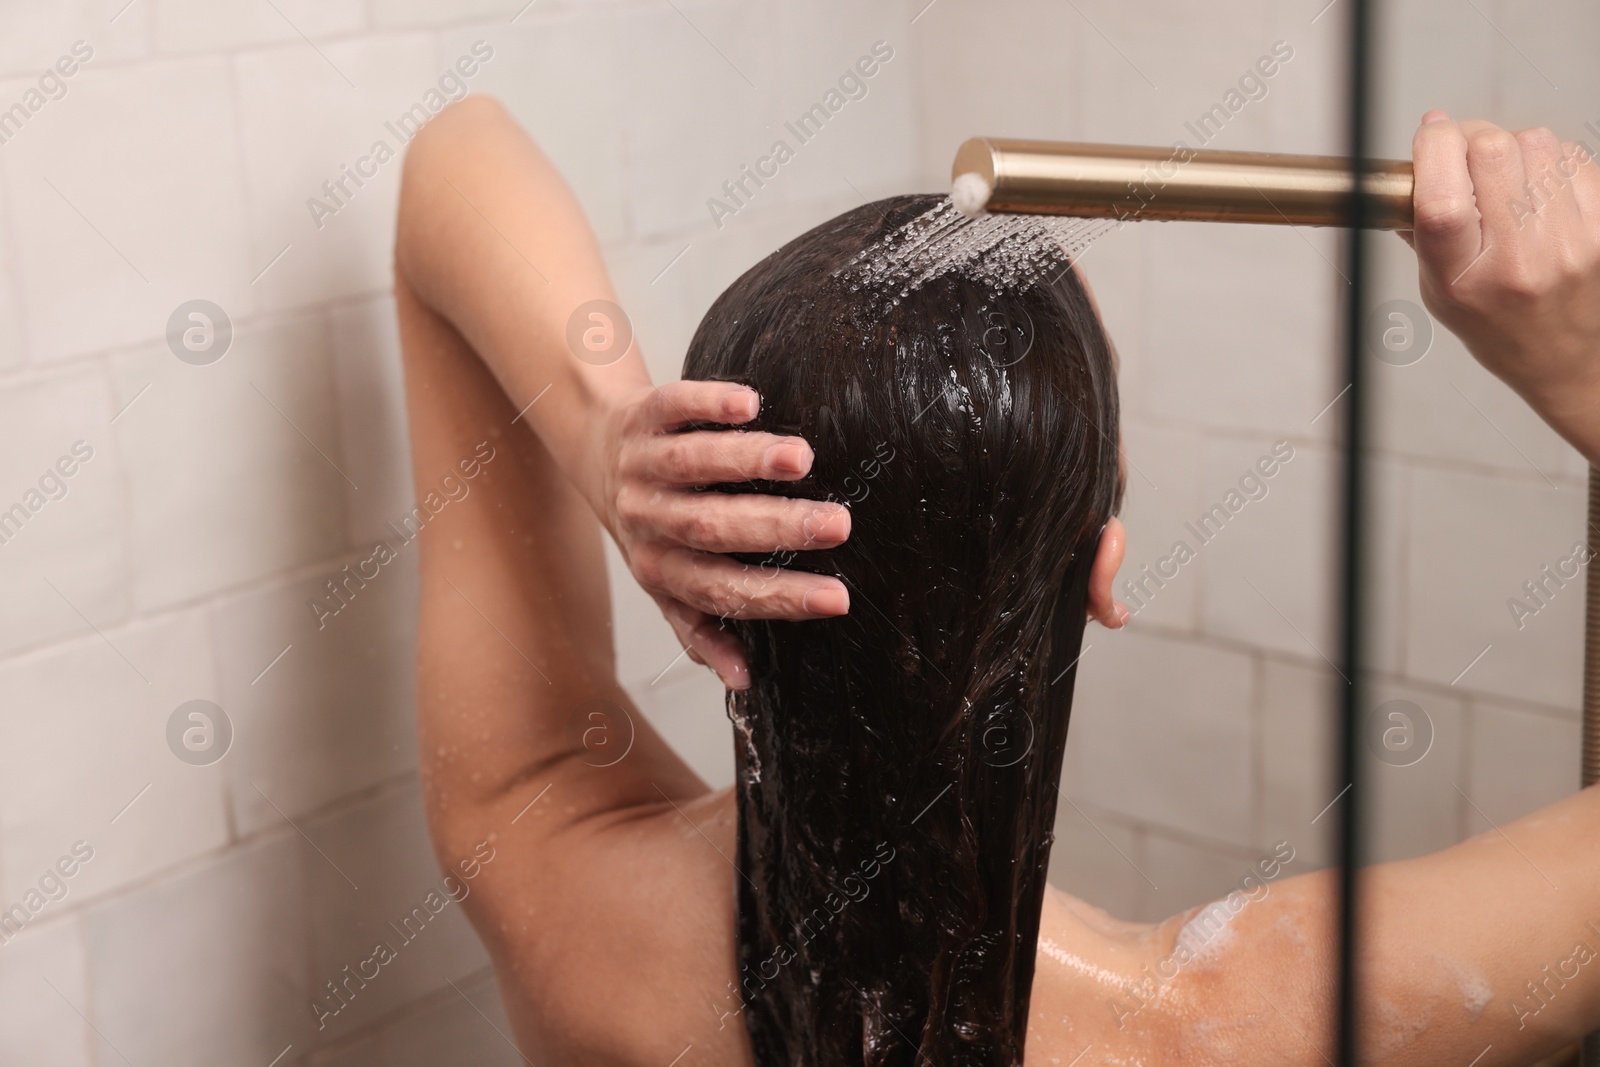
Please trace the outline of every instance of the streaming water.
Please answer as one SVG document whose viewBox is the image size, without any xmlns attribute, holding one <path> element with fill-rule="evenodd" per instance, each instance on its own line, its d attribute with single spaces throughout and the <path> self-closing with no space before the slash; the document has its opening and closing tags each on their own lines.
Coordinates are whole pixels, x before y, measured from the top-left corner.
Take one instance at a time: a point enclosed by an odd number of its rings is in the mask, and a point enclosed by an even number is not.
<svg viewBox="0 0 1600 1067">
<path fill-rule="evenodd" d="M 986 214 L 975 217 L 965 214 L 947 197 L 858 255 L 838 273 L 854 286 L 903 295 L 953 271 L 1003 290 L 1055 276 L 1098 237 L 1121 224 L 1114 220 L 1008 214 Z"/>
</svg>

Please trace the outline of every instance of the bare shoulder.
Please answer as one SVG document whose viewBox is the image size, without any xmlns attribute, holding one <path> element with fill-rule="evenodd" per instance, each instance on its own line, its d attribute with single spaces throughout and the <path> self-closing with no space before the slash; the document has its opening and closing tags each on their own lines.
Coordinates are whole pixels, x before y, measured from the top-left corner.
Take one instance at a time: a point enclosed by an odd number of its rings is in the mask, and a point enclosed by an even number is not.
<svg viewBox="0 0 1600 1067">
<path fill-rule="evenodd" d="M 1328 981 L 1327 872 L 1317 872 L 1192 907 L 1158 923 L 1130 923 L 1051 887 L 1042 914 L 1027 1050 L 1028 1064 L 1066 1063 L 1093 1047 L 1081 1065 L 1121 1061 L 1131 1051 L 1158 1062 L 1311 1064 L 1321 1061 L 1325 1050 L 1304 1036 L 1325 1034 L 1332 991 Z"/>
</svg>

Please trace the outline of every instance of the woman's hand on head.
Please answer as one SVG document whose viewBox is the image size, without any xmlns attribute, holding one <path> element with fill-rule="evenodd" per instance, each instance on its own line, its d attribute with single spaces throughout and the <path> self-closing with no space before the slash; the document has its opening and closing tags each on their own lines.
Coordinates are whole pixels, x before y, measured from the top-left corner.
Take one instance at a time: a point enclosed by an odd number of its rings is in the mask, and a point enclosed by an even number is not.
<svg viewBox="0 0 1600 1067">
<path fill-rule="evenodd" d="M 736 430 L 683 430 L 692 424 L 742 425 L 755 417 L 760 406 L 756 391 L 732 382 L 679 381 L 633 394 L 613 408 L 601 429 L 602 499 L 596 506 L 635 578 L 657 602 L 690 657 L 714 670 L 730 689 L 749 685 L 745 653 L 737 639 L 720 625 L 720 618 L 809 620 L 846 614 L 850 605 L 846 587 L 836 578 L 782 569 L 794 552 L 835 547 L 849 538 L 850 512 L 840 504 L 767 495 L 705 492 L 705 486 L 756 480 L 793 481 L 810 472 L 813 452 L 802 438 Z M 725 553 L 762 553 L 772 558 L 766 565 L 745 565 Z"/>
<path fill-rule="evenodd" d="M 1547 421 L 1592 461 L 1600 461 L 1600 166 L 1584 148 L 1541 128 L 1512 133 L 1483 121 L 1453 121 L 1444 111 L 1428 111 L 1414 138 L 1415 229 L 1405 236 L 1418 253 L 1423 298 L 1430 311 L 1462 340 L 1483 365 L 1514 388 Z"/>
</svg>

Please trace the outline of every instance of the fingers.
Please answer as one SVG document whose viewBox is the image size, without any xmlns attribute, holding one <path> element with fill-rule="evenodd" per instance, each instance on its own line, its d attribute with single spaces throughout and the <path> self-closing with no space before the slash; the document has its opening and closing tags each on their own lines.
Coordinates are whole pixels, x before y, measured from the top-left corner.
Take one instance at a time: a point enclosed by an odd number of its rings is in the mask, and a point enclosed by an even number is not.
<svg viewBox="0 0 1600 1067">
<path fill-rule="evenodd" d="M 721 628 L 717 620 L 668 597 L 656 595 L 655 599 L 690 658 L 712 669 L 728 689 L 744 689 L 751 684 L 745 651 L 735 635 Z"/>
<path fill-rule="evenodd" d="M 1477 208 L 1482 220 L 1482 232 L 1485 248 L 1498 243 L 1509 244 L 1524 215 L 1518 206 L 1525 203 L 1526 170 L 1523 155 L 1523 146 L 1516 135 L 1490 123 L 1474 120 L 1460 124 L 1467 141 L 1467 164 Z"/>
<path fill-rule="evenodd" d="M 650 421 L 657 429 L 670 431 L 692 423 L 741 424 L 755 417 L 759 409 L 759 397 L 753 389 L 737 383 L 710 381 L 679 381 L 666 384 L 656 389 L 648 401 L 647 410 Z"/>
<path fill-rule="evenodd" d="M 618 497 L 619 516 L 633 528 L 648 530 L 652 539 L 660 539 L 704 552 L 744 552 L 809 551 L 835 547 L 847 540 L 851 529 L 850 511 L 843 505 L 821 501 L 750 494 L 699 493 L 672 491 L 652 493 L 645 500 L 643 490 L 624 490 Z"/>
<path fill-rule="evenodd" d="M 656 587 L 694 609 L 713 616 L 729 618 L 808 620 L 848 614 L 850 598 L 844 584 L 834 577 L 742 564 L 725 557 L 676 548 L 665 550 L 653 564 Z"/>
<path fill-rule="evenodd" d="M 751 682 L 745 651 L 736 637 L 731 633 L 718 628 L 716 620 L 706 617 L 706 625 L 696 631 L 696 648 L 700 655 L 700 661 L 716 673 L 726 688 L 735 690 L 748 688 Z"/>
<path fill-rule="evenodd" d="M 676 486 L 697 486 L 754 480 L 794 480 L 809 474 L 814 456 L 810 445 L 802 438 L 741 431 L 697 431 L 685 433 L 655 435 L 642 441 L 624 460 L 628 473 L 653 481 Z"/>
<path fill-rule="evenodd" d="M 1515 135 L 1522 151 L 1525 182 L 1513 209 L 1519 232 L 1528 230 L 1531 223 L 1538 223 L 1538 236 L 1550 238 L 1563 247 L 1581 235 L 1581 221 L 1572 182 L 1575 171 L 1571 171 L 1561 141 L 1548 128 L 1523 129 Z"/>
<path fill-rule="evenodd" d="M 851 522 L 849 510 L 841 505 L 818 501 L 765 496 L 704 493 L 676 493 L 664 495 L 655 519 L 656 526 L 683 545 L 704 552 L 726 553 L 731 552 L 806 551 L 836 547 L 849 537 Z"/>
<path fill-rule="evenodd" d="M 1476 287 L 1513 285 L 1521 289 L 1538 286 L 1540 273 L 1558 262 L 1574 269 L 1590 261 L 1595 240 L 1586 219 L 1600 220 L 1600 168 L 1587 162 L 1587 152 L 1540 127 L 1512 133 L 1484 121 L 1453 122 L 1442 112 L 1430 111 L 1414 137 L 1415 230 L 1410 240 L 1437 293 L 1452 289 L 1482 257 L 1493 261 L 1457 293 L 1456 299 Z"/>
<path fill-rule="evenodd" d="M 1113 600 L 1112 583 L 1123 559 L 1126 537 L 1124 528 L 1119 519 L 1113 517 L 1107 523 L 1101 535 L 1090 579 L 1088 603 L 1088 616 L 1110 629 L 1118 629 L 1126 624 L 1130 616 L 1128 607 Z"/>
<path fill-rule="evenodd" d="M 1563 146 L 1567 169 L 1572 175 L 1572 189 L 1575 205 L 1579 213 L 1581 225 L 1593 242 L 1595 233 L 1600 230 L 1600 162 L 1596 161 L 1586 146 L 1573 142 L 1564 142 Z"/>
<path fill-rule="evenodd" d="M 1442 112 L 1429 112 L 1413 139 L 1415 185 L 1413 245 L 1425 270 L 1447 283 L 1459 276 L 1481 251 L 1483 239 L 1480 214 L 1475 202 L 1473 178 L 1468 163 L 1469 142 L 1460 125 L 1449 120 Z"/>
</svg>

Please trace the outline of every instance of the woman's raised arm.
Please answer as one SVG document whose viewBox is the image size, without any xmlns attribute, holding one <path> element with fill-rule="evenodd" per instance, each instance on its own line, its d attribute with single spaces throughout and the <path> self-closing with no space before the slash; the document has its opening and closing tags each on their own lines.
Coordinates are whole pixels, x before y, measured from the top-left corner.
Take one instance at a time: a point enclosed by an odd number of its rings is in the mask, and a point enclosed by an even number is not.
<svg viewBox="0 0 1600 1067">
<path fill-rule="evenodd" d="M 832 547 L 849 536 L 849 513 L 843 506 L 762 496 L 698 494 L 700 486 L 750 479 L 786 480 L 803 477 L 813 457 L 804 439 L 756 433 L 674 432 L 691 423 L 742 424 L 755 416 L 760 399 L 749 389 L 729 383 L 672 383 L 656 390 L 616 303 L 597 244 L 575 199 L 553 166 L 496 101 L 474 96 L 443 111 L 411 144 L 405 163 L 396 245 L 396 270 L 420 303 L 453 325 L 483 360 L 531 428 L 616 540 L 634 575 L 655 598 L 687 649 L 735 688 L 747 684 L 742 651 L 714 616 L 804 619 L 844 614 L 849 598 L 841 582 L 822 576 L 744 566 L 719 554 Z"/>
</svg>

